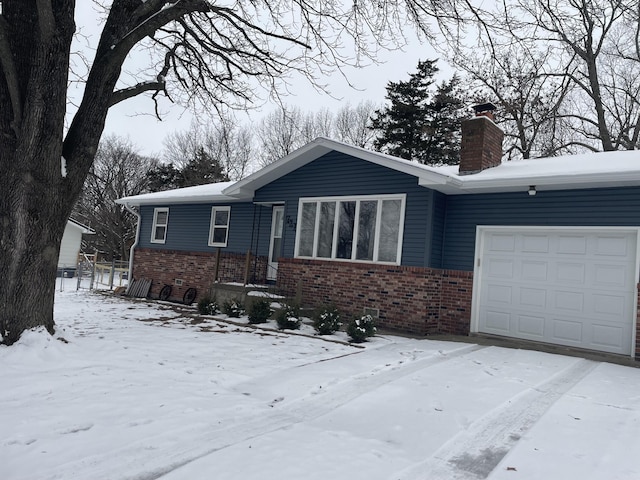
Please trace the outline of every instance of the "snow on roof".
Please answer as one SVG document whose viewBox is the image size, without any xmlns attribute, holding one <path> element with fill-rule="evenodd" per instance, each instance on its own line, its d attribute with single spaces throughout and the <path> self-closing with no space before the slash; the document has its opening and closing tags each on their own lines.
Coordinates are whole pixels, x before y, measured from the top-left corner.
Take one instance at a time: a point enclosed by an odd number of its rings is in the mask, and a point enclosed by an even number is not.
<svg viewBox="0 0 640 480">
<path fill-rule="evenodd" d="M 121 198 L 115 202 L 122 204 L 126 204 L 132 206 L 155 204 L 201 203 L 208 202 L 228 202 L 242 200 L 251 200 L 251 197 L 247 198 L 240 196 L 232 197 L 221 193 L 226 189 L 235 183 L 233 182 L 220 182 L 210 184 L 188 187 Z"/>
<path fill-rule="evenodd" d="M 69 218 L 67 222 L 67 226 L 74 227 L 80 230 L 82 234 L 93 234 L 97 233 L 94 230 L 87 226 L 71 218 Z"/>
<path fill-rule="evenodd" d="M 319 137 L 287 156 L 267 166 L 238 182 L 223 182 L 122 198 L 117 203 L 131 205 L 220 202 L 251 201 L 256 190 L 309 163 L 332 151 L 336 151 L 416 177 L 419 185 L 451 195 L 471 193 L 485 193 L 523 191 L 534 185 L 537 190 L 547 190 L 640 186 L 640 151 L 626 151 L 602 152 L 504 162 L 500 165 L 475 174 L 458 175 L 458 166 L 432 167 L 325 138 Z"/>
<path fill-rule="evenodd" d="M 432 183 L 427 179 L 421 180 L 420 185 L 443 191 L 450 194 L 510 191 L 519 191 L 533 185 L 538 190 L 546 190 L 632 186 L 640 185 L 640 151 L 616 151 L 614 152 L 597 152 L 584 154 L 504 162 L 500 165 L 475 174 L 458 175 L 458 166 L 428 167 L 434 172 L 447 178 L 445 186 L 439 183 Z"/>
</svg>

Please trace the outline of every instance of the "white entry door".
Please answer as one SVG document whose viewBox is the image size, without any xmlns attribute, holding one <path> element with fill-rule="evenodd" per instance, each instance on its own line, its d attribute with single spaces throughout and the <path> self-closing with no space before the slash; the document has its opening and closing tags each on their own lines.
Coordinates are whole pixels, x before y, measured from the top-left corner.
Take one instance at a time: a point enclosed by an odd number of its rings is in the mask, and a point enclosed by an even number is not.
<svg viewBox="0 0 640 480">
<path fill-rule="evenodd" d="M 634 229 L 608 228 L 479 227 L 476 260 L 473 327 L 475 331 L 614 353 L 631 354 L 634 339 L 638 269 L 637 256 L 638 231 Z"/>
<path fill-rule="evenodd" d="M 277 261 L 282 252 L 282 240 L 283 226 L 284 206 L 274 206 L 272 212 L 272 219 L 268 266 L 267 271 L 267 280 L 275 280 L 277 277 L 278 261 Z"/>
</svg>

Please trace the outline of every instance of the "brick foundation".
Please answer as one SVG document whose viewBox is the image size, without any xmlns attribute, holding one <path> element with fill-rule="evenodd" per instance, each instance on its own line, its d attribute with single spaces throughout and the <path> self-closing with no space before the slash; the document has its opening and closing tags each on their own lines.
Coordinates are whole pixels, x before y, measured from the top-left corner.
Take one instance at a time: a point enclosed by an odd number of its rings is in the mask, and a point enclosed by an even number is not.
<svg viewBox="0 0 640 480">
<path fill-rule="evenodd" d="M 217 255 L 215 253 L 152 249 L 136 249 L 134 253 L 134 263 L 133 278 L 151 278 L 152 284 L 149 294 L 150 298 L 157 298 L 161 288 L 166 284 L 171 285 L 172 289 L 170 300 L 181 301 L 185 292 L 189 288 L 197 288 L 197 299 L 208 293 L 214 281 Z M 243 283 L 247 258 L 245 254 L 221 253 L 218 269 L 218 278 L 220 282 L 234 282 Z M 251 261 L 249 283 L 264 283 L 266 276 L 266 257 L 252 257 Z M 175 279 L 182 279 L 182 286 L 175 285 Z"/>
<path fill-rule="evenodd" d="M 304 306 L 315 306 L 332 303 L 342 311 L 350 315 L 362 314 L 365 307 L 379 309 L 378 325 L 385 328 L 419 334 L 445 333 L 467 335 L 470 325 L 473 272 L 410 267 L 281 258 L 279 262 L 278 285 L 289 296 L 300 296 Z"/>
</svg>

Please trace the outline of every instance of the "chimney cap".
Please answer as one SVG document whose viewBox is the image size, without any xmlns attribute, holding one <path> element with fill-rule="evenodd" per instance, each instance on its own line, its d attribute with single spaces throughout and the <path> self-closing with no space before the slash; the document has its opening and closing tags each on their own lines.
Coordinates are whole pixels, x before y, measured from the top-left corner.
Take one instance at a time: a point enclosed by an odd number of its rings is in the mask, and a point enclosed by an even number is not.
<svg viewBox="0 0 640 480">
<path fill-rule="evenodd" d="M 497 109 L 496 105 L 490 102 L 489 102 L 481 104 L 477 105 L 476 105 L 472 107 L 475 113 L 478 114 L 486 112 L 491 112 Z"/>
</svg>

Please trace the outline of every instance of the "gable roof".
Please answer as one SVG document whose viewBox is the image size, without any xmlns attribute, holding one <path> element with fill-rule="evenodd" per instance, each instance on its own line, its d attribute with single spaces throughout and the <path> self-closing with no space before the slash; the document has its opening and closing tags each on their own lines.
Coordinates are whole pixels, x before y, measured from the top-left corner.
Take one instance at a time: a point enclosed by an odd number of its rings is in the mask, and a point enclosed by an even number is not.
<svg viewBox="0 0 640 480">
<path fill-rule="evenodd" d="M 538 190 L 548 190 L 613 187 L 640 185 L 640 151 L 603 152 L 505 162 L 500 165 L 475 174 L 458 175 L 458 166 L 432 167 L 320 137 L 301 148 L 225 189 L 224 194 L 232 196 L 240 195 L 247 198 L 252 197 L 257 189 L 317 159 L 331 151 L 336 151 L 416 177 L 419 185 L 451 195 L 470 193 L 481 193 L 525 191 L 532 185 Z"/>
<path fill-rule="evenodd" d="M 446 180 L 443 176 L 430 167 L 414 162 L 340 142 L 323 137 L 319 137 L 286 156 L 274 162 L 225 189 L 224 193 L 233 196 L 237 195 L 248 196 L 253 196 L 256 190 L 289 173 L 311 162 L 332 151 L 338 152 L 417 177 L 417 178 L 437 184 Z"/>
<path fill-rule="evenodd" d="M 116 203 L 132 206 L 189 203 L 225 203 L 237 201 L 252 201 L 256 190 L 333 151 L 341 153 L 416 177 L 418 185 L 451 195 L 481 193 L 525 191 L 534 185 L 538 191 L 551 190 L 596 188 L 631 186 L 640 186 L 640 151 L 626 151 L 602 152 L 506 162 L 475 174 L 458 175 L 458 166 L 432 167 L 322 137 L 318 138 L 284 157 L 237 182 L 223 182 L 119 198 Z"/>
</svg>

